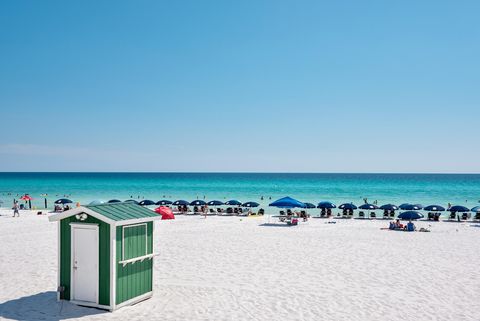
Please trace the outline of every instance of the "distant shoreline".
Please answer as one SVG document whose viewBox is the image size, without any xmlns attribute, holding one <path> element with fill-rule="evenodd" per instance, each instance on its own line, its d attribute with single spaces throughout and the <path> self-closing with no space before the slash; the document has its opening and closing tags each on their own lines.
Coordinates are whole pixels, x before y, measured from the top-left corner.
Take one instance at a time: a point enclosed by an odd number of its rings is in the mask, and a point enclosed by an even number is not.
<svg viewBox="0 0 480 321">
<path fill-rule="evenodd" d="M 111 174 L 286 174 L 290 174 L 297 175 L 295 174 L 318 175 L 372 175 L 476 175 L 480 176 L 480 172 L 280 172 L 258 171 L 217 171 L 213 172 L 209 171 L 0 171 L 0 174 L 57 174 L 55 173 L 64 174 L 104 174 L 102 173 Z"/>
</svg>

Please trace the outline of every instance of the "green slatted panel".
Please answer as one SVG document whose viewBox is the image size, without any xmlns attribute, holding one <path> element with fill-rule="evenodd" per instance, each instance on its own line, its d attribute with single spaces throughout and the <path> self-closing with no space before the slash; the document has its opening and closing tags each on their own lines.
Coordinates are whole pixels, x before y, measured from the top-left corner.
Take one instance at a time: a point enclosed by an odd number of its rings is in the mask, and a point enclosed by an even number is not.
<svg viewBox="0 0 480 321">
<path fill-rule="evenodd" d="M 150 218 L 157 218 L 158 214 L 149 209 L 135 204 L 127 203 L 115 203 L 111 204 L 105 204 L 90 206 L 84 206 L 112 220 L 118 221 L 125 220 L 133 219 Z"/>
<path fill-rule="evenodd" d="M 116 245 L 117 257 L 117 272 L 116 305 L 146 293 L 152 291 L 152 278 L 153 260 L 147 259 L 142 262 L 138 261 L 134 263 L 130 263 L 124 266 L 118 263 L 122 260 L 122 233 L 123 227 L 121 226 L 116 229 L 117 237 Z M 147 247 L 148 254 L 152 254 L 153 244 L 153 222 L 146 222 L 147 244 L 145 244 L 145 227 L 141 226 L 136 226 L 139 228 L 125 228 L 125 235 L 128 239 L 125 240 L 126 244 L 128 243 L 135 251 L 143 256 L 145 252 L 145 246 Z"/>
<path fill-rule="evenodd" d="M 141 225 L 133 226 L 125 226 L 123 229 L 123 234 L 125 244 L 123 249 L 124 253 L 123 260 L 126 260 L 138 257 L 143 256 L 147 254 L 146 249 L 146 223 Z"/>
</svg>

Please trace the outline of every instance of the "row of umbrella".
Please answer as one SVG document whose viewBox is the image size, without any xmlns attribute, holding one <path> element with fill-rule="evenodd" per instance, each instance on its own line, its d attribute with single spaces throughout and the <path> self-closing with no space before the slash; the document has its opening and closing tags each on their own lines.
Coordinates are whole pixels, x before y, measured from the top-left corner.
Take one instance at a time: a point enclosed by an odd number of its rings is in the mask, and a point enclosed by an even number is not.
<svg viewBox="0 0 480 321">
<path fill-rule="evenodd" d="M 386 204 L 379 207 L 377 205 L 368 203 L 357 206 L 352 203 L 345 203 L 338 206 L 339 209 L 353 210 L 357 209 L 370 210 L 374 210 L 378 209 L 385 210 L 393 210 L 416 211 L 421 210 L 437 212 L 449 211 L 452 212 L 480 212 L 480 205 L 470 209 L 461 205 L 456 205 L 446 209 L 442 206 L 438 205 L 431 205 L 423 207 L 423 205 L 406 203 L 397 206 L 393 204 Z M 182 206 L 221 206 L 223 205 L 249 207 L 257 207 L 261 204 L 252 201 L 243 203 L 237 200 L 231 200 L 224 202 L 218 200 L 214 200 L 206 202 L 202 200 L 195 200 L 190 202 L 185 200 L 177 200 L 173 202 L 168 200 L 161 200 L 157 202 L 150 200 L 143 200 L 139 202 L 133 199 L 129 199 L 124 202 L 129 202 L 145 206 L 158 205 L 163 206 L 167 205 Z M 285 197 L 269 204 L 269 206 L 284 208 L 314 208 L 327 209 L 338 208 L 335 204 L 327 201 L 319 202 L 317 206 L 311 203 L 299 201 L 290 197 Z M 70 199 L 62 198 L 53 202 L 58 205 L 63 205 L 73 203 Z M 27 202 L 34 199 L 27 194 L 19 199 Z M 97 205 L 102 204 L 105 202 L 95 200 L 88 205 Z M 116 199 L 112 199 L 106 203 L 118 203 L 123 201 Z"/>
<path fill-rule="evenodd" d="M 398 210 L 413 211 L 422 210 L 438 212 L 447 210 L 451 212 L 480 212 L 480 205 L 470 209 L 464 206 L 458 205 L 453 206 L 447 209 L 439 205 L 434 205 L 424 206 L 420 204 L 415 204 L 405 203 L 398 206 L 391 204 L 386 204 L 379 207 L 378 205 L 368 203 L 357 206 L 352 203 L 345 203 L 338 206 L 339 209 L 356 210 L 354 209 L 375 210 L 379 209 L 384 210 Z M 304 203 L 290 197 L 285 197 L 269 204 L 269 206 L 284 208 L 316 208 L 327 209 L 338 208 L 335 204 L 327 201 L 321 202 L 316 206 L 310 203 Z"/>
<path fill-rule="evenodd" d="M 227 205 L 231 206 L 254 207 L 258 207 L 260 204 L 256 202 L 247 202 L 243 203 L 237 200 L 231 200 L 224 202 L 217 200 L 208 201 L 208 202 L 201 200 L 195 200 L 190 202 L 185 200 L 178 200 L 174 201 L 166 200 L 162 200 L 155 202 L 151 200 L 146 200 L 138 201 L 130 199 L 124 202 L 129 202 L 145 206 L 157 205 L 162 206 L 168 205 L 179 206 L 206 206 L 204 205 L 213 206 L 218 206 Z M 122 201 L 117 199 L 113 199 L 108 201 L 108 203 L 117 203 Z"/>
</svg>

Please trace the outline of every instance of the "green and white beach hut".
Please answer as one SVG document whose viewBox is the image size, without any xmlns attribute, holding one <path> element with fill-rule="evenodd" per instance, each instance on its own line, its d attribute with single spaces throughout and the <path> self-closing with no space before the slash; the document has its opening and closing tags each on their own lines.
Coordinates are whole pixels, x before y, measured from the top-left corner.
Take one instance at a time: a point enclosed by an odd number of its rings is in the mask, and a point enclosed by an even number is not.
<svg viewBox="0 0 480 321">
<path fill-rule="evenodd" d="M 79 305 L 89 306 L 106 309 L 112 311 L 123 306 L 134 304 L 152 296 L 153 284 L 153 272 L 154 244 L 153 240 L 154 226 L 154 221 L 161 218 L 158 214 L 148 209 L 132 203 L 115 203 L 89 206 L 81 206 L 49 217 L 49 221 L 58 221 L 58 300 L 68 300 Z"/>
</svg>

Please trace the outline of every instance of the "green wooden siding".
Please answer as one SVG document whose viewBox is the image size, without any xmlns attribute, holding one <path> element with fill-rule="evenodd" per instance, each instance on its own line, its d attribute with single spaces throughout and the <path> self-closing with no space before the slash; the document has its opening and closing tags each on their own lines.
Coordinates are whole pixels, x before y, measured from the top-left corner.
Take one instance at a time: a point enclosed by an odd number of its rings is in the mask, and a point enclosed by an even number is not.
<svg viewBox="0 0 480 321">
<path fill-rule="evenodd" d="M 99 295 L 99 304 L 109 306 L 110 304 L 110 225 L 90 216 L 84 221 L 78 221 L 74 216 L 63 219 L 60 223 L 60 285 L 65 287 L 64 300 L 70 300 L 71 261 L 71 230 L 70 223 L 93 223 L 98 224 L 99 228 Z"/>
<path fill-rule="evenodd" d="M 124 266 L 118 262 L 122 261 L 122 237 L 124 227 L 125 229 L 125 255 L 125 260 L 133 257 L 137 257 L 145 255 L 145 225 L 140 225 L 131 227 L 127 226 L 118 226 L 116 230 L 117 236 L 116 248 L 117 258 L 117 274 L 116 297 L 116 305 L 146 293 L 152 291 L 152 277 L 153 259 L 147 259 L 133 263 L 129 263 Z M 153 250 L 153 222 L 149 222 L 145 224 L 147 228 L 146 233 L 147 235 L 146 240 L 147 254 L 151 254 Z"/>
<path fill-rule="evenodd" d="M 146 235 L 147 233 L 146 228 L 146 224 L 142 225 L 132 226 L 125 226 L 123 229 L 123 237 L 124 245 L 123 260 L 126 260 L 146 255 L 147 254 L 146 249 Z"/>
</svg>

